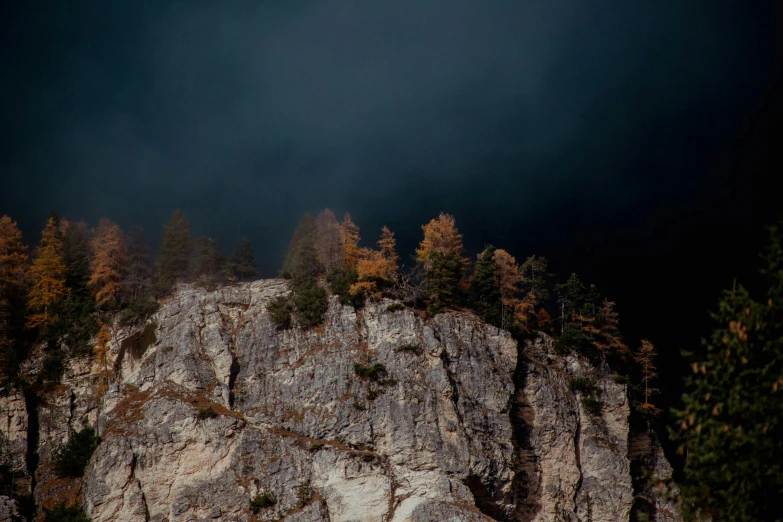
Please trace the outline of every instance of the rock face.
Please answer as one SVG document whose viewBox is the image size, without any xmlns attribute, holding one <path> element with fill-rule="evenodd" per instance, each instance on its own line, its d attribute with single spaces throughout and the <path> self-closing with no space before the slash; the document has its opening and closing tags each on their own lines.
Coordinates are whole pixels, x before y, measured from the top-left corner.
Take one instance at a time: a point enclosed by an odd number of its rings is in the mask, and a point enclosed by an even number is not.
<svg viewBox="0 0 783 522">
<path fill-rule="evenodd" d="M 28 427 L 28 418 L 24 396 L 18 389 L 8 387 L 0 390 L 0 464 L 4 473 L 0 495 L 8 495 L 12 494 L 23 495 L 31 493 L 31 482 L 26 463 Z"/>
<path fill-rule="evenodd" d="M 35 495 L 40 506 L 52 506 L 62 501 L 81 503 L 94 521 L 168 521 L 222 520 L 351 521 L 511 520 L 628 521 L 634 496 L 627 453 L 629 407 L 625 388 L 608 376 L 597 380 L 603 409 L 599 415 L 587 413 L 581 397 L 570 390 L 570 378 L 596 373 L 582 358 L 555 356 L 550 338 L 543 337 L 520 348 L 508 333 L 485 324 L 468 312 L 450 311 L 428 319 L 408 308 L 389 312 L 389 300 L 355 311 L 332 298 L 324 324 L 310 331 L 274 329 L 265 308 L 271 299 L 287 291 L 284 281 L 266 280 L 211 291 L 182 286 L 144 326 L 114 332 L 107 360 L 75 360 L 61 383 L 48 393 L 36 410 L 40 427 Z M 51 456 L 69 438 L 69 430 L 94 425 L 102 438 L 82 480 L 55 478 Z M 9 396 L 3 399 L 3 451 L 26 430 L 24 410 Z M 4 418 L 12 408 L 14 412 L 13 430 Z M 252 498 L 269 500 L 251 509 Z"/>
</svg>

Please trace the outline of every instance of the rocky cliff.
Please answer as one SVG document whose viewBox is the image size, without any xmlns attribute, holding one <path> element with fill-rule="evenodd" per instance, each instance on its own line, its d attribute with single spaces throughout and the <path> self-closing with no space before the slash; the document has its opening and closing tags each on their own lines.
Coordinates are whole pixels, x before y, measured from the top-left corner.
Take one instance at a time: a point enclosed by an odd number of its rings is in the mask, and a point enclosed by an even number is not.
<svg viewBox="0 0 783 522">
<path fill-rule="evenodd" d="M 508 333 L 486 324 L 468 312 L 452 311 L 428 318 L 409 308 L 389 309 L 390 301 L 370 304 L 358 312 L 332 299 L 323 325 L 310 331 L 274 329 L 264 308 L 270 299 L 287 291 L 284 281 L 266 280 L 208 291 L 182 286 L 145 325 L 114 331 L 107 357 L 73 360 L 61 382 L 38 397 L 9 388 L 0 392 L 0 463 L 13 468 L 15 495 L 33 494 L 40 509 L 64 502 L 81 504 L 93 521 L 202 521 L 211 520 L 361 521 L 502 520 L 539 521 L 628 521 L 633 503 L 643 497 L 660 520 L 677 520 L 669 506 L 652 491 L 634 491 L 629 454 L 629 406 L 625 385 L 597 371 L 580 357 L 555 355 L 552 341 L 546 335 L 520 345 Z M 73 430 L 94 425 L 102 440 L 81 479 L 56 477 L 51 459 Z M 593 378 L 601 403 L 600 412 L 590 407 L 580 391 L 571 391 L 575 377 Z M 0 495 L 0 518 L 11 518 L 15 502 Z M 40 357 L 32 356 L 25 370 L 32 379 L 40 369 Z M 658 469 L 670 472 L 658 448 Z M 251 509 L 251 498 L 266 499 Z"/>
</svg>

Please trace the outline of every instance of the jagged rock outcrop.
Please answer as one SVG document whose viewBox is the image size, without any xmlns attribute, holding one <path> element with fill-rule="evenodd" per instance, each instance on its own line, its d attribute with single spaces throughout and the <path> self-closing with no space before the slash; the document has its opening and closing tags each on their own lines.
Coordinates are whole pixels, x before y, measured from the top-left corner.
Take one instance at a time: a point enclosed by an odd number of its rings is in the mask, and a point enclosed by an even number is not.
<svg viewBox="0 0 783 522">
<path fill-rule="evenodd" d="M 26 463 L 28 428 L 28 418 L 24 396 L 20 390 L 10 387 L 0 388 L 0 468 L 3 473 L 2 482 L 5 487 L 0 490 L 0 495 L 25 495 L 31 493 L 31 482 Z"/>
<path fill-rule="evenodd" d="M 580 397 L 569 389 L 570 378 L 596 373 L 582 358 L 555 356 L 550 338 L 543 337 L 520 348 L 508 333 L 485 324 L 469 312 L 451 311 L 428 319 L 411 309 L 387 311 L 390 301 L 369 304 L 359 312 L 332 299 L 323 325 L 311 330 L 276 330 L 264 309 L 269 301 L 287 290 L 284 281 L 266 280 L 207 291 L 186 285 L 166 301 L 146 325 L 114 331 L 107 361 L 75 360 L 59 385 L 48 391 L 37 409 L 40 431 L 35 496 L 41 506 L 64 502 L 80 502 L 94 521 L 265 520 L 307 521 L 552 520 L 627 521 L 634 495 L 628 463 L 628 402 L 624 386 L 607 376 L 597 378 L 603 409 L 598 416 L 587 412 Z M 74 429 L 94 425 L 102 438 L 83 479 L 55 478 L 51 458 Z M 260 493 L 273 493 L 276 503 L 253 512 L 249 501 Z M 355 365 L 383 365 L 385 372 L 356 372 Z"/>
</svg>

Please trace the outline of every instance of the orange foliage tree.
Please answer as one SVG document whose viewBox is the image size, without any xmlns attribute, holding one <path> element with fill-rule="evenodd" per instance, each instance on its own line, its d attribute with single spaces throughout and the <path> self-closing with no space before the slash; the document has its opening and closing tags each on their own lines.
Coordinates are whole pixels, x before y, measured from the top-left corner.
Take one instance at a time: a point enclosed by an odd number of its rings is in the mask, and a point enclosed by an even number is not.
<svg viewBox="0 0 783 522">
<path fill-rule="evenodd" d="M 67 294 L 66 279 L 66 268 L 63 256 L 61 240 L 58 231 L 58 223 L 54 217 L 50 217 L 42 233 L 41 243 L 36 250 L 35 257 L 30 270 L 31 287 L 28 296 L 28 309 L 27 326 L 31 328 L 39 327 L 45 328 L 55 322 L 56 316 L 51 309 L 53 305 Z"/>
<path fill-rule="evenodd" d="M 358 245 L 360 239 L 359 228 L 352 220 L 350 214 L 345 213 L 341 227 L 341 238 L 342 264 L 344 269 L 356 269 L 358 263 L 360 259 L 360 249 Z"/>
<path fill-rule="evenodd" d="M 416 250 L 417 260 L 425 265 L 425 268 L 429 268 L 435 256 L 440 255 L 446 258 L 452 258 L 458 260 L 463 267 L 467 264 L 467 259 L 462 257 L 463 244 L 462 243 L 462 235 L 458 232 L 453 216 L 445 213 L 441 213 L 438 218 L 434 218 L 428 223 L 422 226 L 424 237 Z"/>
<path fill-rule="evenodd" d="M 661 411 L 653 404 L 649 400 L 651 396 L 660 391 L 649 384 L 657 377 L 657 369 L 654 361 L 656 356 L 656 352 L 652 342 L 642 339 L 640 348 L 634 355 L 634 360 L 639 366 L 641 373 L 641 381 L 644 387 L 644 403 L 638 408 L 642 413 L 654 415 Z"/>
<path fill-rule="evenodd" d="M 519 298 L 519 284 L 521 280 L 520 270 L 515 258 L 506 251 L 502 249 L 496 249 L 493 255 L 493 259 L 495 263 L 498 285 L 499 290 L 501 294 L 502 312 L 501 327 L 506 328 L 514 324 L 520 326 L 524 326 L 527 321 L 528 306 L 523 300 Z"/>
<path fill-rule="evenodd" d="M 457 230 L 454 218 L 450 215 L 443 213 L 422 227 L 424 236 L 416 251 L 417 259 L 423 265 L 425 272 L 424 292 L 427 296 L 431 313 L 438 313 L 445 304 L 455 300 L 459 289 L 466 286 L 464 273 L 468 260 L 462 256 L 462 236 Z"/>
<path fill-rule="evenodd" d="M 598 330 L 598 337 L 594 344 L 599 351 L 601 356 L 602 364 L 606 362 L 607 358 L 612 356 L 621 359 L 625 359 L 629 352 L 628 346 L 623 342 L 619 327 L 619 315 L 614 309 L 615 303 L 605 298 L 601 305 L 599 316 L 601 321 Z"/>
<path fill-rule="evenodd" d="M 8 360 L 11 356 L 13 334 L 17 327 L 13 314 L 14 310 L 19 308 L 19 304 L 23 303 L 27 276 L 27 256 L 26 247 L 22 242 L 22 236 L 16 224 L 7 216 L 1 216 L 0 221 L 0 374 L 3 369 L 8 369 L 13 362 Z"/>
<path fill-rule="evenodd" d="M 396 241 L 393 233 L 387 227 L 383 227 L 381 237 L 378 242 L 379 250 L 365 248 L 359 249 L 360 256 L 356 266 L 357 274 L 357 282 L 351 285 L 350 292 L 354 296 L 364 293 L 377 296 L 379 284 L 390 284 L 394 282 L 398 269 L 398 256 L 396 252 Z"/>
<path fill-rule="evenodd" d="M 124 236 L 119 226 L 107 218 L 101 218 L 98 227 L 93 231 L 92 246 L 94 254 L 91 264 L 91 272 L 89 284 L 95 295 L 96 302 L 100 305 L 106 305 L 120 303 L 124 289 L 123 280 L 127 268 L 128 256 L 124 244 Z"/>
</svg>

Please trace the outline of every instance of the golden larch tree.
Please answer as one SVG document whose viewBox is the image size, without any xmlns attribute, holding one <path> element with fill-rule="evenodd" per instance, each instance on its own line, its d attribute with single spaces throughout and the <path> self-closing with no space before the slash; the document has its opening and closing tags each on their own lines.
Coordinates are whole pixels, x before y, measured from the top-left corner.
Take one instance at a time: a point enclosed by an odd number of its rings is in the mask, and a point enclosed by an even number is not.
<svg viewBox="0 0 783 522">
<path fill-rule="evenodd" d="M 41 242 L 36 251 L 33 263 L 30 269 L 30 276 L 31 286 L 28 296 L 28 309 L 27 326 L 31 328 L 39 327 L 44 328 L 55 322 L 56 316 L 52 311 L 52 306 L 67 294 L 66 279 L 66 268 L 63 256 L 62 246 L 57 227 L 57 221 L 54 217 L 50 217 L 42 233 Z"/>
<path fill-rule="evenodd" d="M 23 291 L 26 282 L 28 265 L 27 248 L 22 242 L 22 235 L 16 223 L 7 216 L 1 216 L 0 221 L 0 305 L 8 301 Z"/>
<path fill-rule="evenodd" d="M 457 230 L 454 217 L 445 213 L 441 213 L 438 218 L 434 218 L 428 223 L 422 226 L 424 236 L 419 246 L 416 250 L 417 260 L 425 265 L 425 268 L 429 268 L 432 260 L 435 255 L 441 255 L 445 258 L 451 258 L 458 259 L 463 266 L 467 263 L 467 259 L 462 257 L 463 244 L 462 243 L 462 236 Z"/>
<path fill-rule="evenodd" d="M 382 227 L 381 237 L 378 242 L 379 247 L 384 258 L 393 268 L 395 274 L 398 268 L 399 258 L 396 251 L 396 240 L 393 232 L 386 226 Z"/>
<path fill-rule="evenodd" d="M 502 249 L 496 249 L 493 255 L 496 271 L 498 288 L 501 294 L 502 312 L 502 323 L 501 325 L 504 329 L 513 323 L 520 325 L 525 325 L 527 321 L 528 308 L 525 302 L 519 298 L 519 284 L 522 280 L 519 266 L 515 258 L 506 251 Z"/>
<path fill-rule="evenodd" d="M 378 283 L 390 284 L 395 280 L 398 269 L 398 256 L 395 249 L 396 241 L 393 234 L 387 227 L 383 227 L 381 238 L 378 242 L 379 250 L 364 248 L 359 249 L 359 259 L 356 267 L 357 273 L 357 282 L 351 286 L 350 291 L 353 296 L 361 293 L 365 293 L 375 296 L 378 292 Z"/>
<path fill-rule="evenodd" d="M 23 303 L 27 276 L 28 260 L 26 247 L 22 242 L 22 235 L 16 223 L 7 216 L 1 216 L 0 221 L 0 368 L 0 374 L 2 374 L 2 368 L 7 368 L 10 363 L 6 356 L 10 356 L 11 344 L 16 321 L 12 318 L 13 309 Z"/>
<path fill-rule="evenodd" d="M 600 315 L 601 321 L 597 339 L 594 344 L 601 355 L 602 363 L 606 361 L 607 357 L 612 356 L 622 359 L 626 358 L 629 352 L 629 348 L 622 340 L 622 336 L 619 329 L 619 315 L 614 308 L 615 303 L 605 298 L 601 304 Z"/>
<path fill-rule="evenodd" d="M 356 268 L 360 258 L 360 249 L 358 245 L 360 239 L 359 228 L 352 220 L 350 214 L 345 213 L 341 226 L 341 234 L 342 262 L 343 268 L 352 269 Z"/>
<path fill-rule="evenodd" d="M 654 362 L 657 354 L 653 345 L 649 340 L 642 340 L 640 348 L 634 355 L 634 360 L 639 366 L 641 373 L 641 381 L 644 387 L 644 402 L 639 408 L 642 413 L 649 414 L 655 414 L 661 411 L 651 403 L 649 398 L 660 391 L 649 384 L 657 377 L 657 368 Z"/>
<path fill-rule="evenodd" d="M 127 269 L 128 257 L 124 242 L 124 236 L 119 226 L 107 218 L 101 218 L 98 226 L 93 232 L 93 237 L 91 243 L 93 254 L 89 284 L 99 305 L 115 304 L 120 302 L 124 288 L 123 281 L 125 273 Z"/>
</svg>

